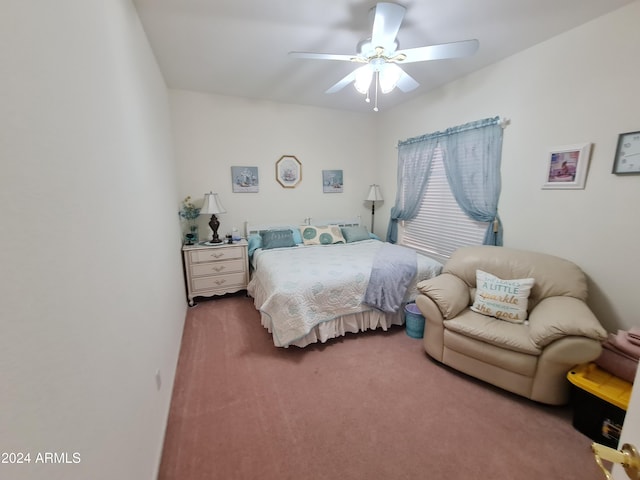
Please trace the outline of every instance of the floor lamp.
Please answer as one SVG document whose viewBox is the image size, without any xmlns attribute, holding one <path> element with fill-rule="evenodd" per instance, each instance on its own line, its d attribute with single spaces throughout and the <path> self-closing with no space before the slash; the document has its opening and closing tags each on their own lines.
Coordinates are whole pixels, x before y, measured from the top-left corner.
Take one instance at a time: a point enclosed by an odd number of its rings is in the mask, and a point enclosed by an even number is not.
<svg viewBox="0 0 640 480">
<path fill-rule="evenodd" d="M 211 214 L 211 218 L 209 222 L 209 225 L 213 232 L 212 239 L 206 243 L 211 243 L 215 244 L 222 243 L 218 235 L 218 230 L 220 223 L 215 214 L 226 213 L 226 211 L 220 201 L 217 193 L 210 192 L 205 194 L 204 203 L 200 213 L 202 215 L 207 214 Z"/>
<path fill-rule="evenodd" d="M 374 226 L 375 204 L 376 201 L 383 201 L 383 198 L 381 194 L 379 185 L 373 183 L 370 188 L 367 198 L 364 200 L 372 202 L 371 204 L 372 208 L 371 213 L 372 217 L 371 218 L 371 233 L 373 233 Z"/>
</svg>

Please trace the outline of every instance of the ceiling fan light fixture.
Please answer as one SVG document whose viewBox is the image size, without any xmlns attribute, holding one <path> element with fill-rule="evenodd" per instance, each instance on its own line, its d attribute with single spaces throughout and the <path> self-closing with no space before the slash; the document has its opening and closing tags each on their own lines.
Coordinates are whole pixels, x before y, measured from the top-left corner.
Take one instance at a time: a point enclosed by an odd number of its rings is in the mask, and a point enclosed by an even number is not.
<svg viewBox="0 0 640 480">
<path fill-rule="evenodd" d="M 400 79 L 403 72 L 401 68 L 394 64 L 387 63 L 380 71 L 379 76 L 380 89 L 383 94 L 389 93 L 395 88 L 397 84 Z"/>
<path fill-rule="evenodd" d="M 378 111 L 378 95 L 391 93 L 396 87 L 402 92 L 407 93 L 416 89 L 420 84 L 398 65 L 435 60 L 466 57 L 475 54 L 479 47 L 479 40 L 467 40 L 399 50 L 398 34 L 406 12 L 406 7 L 396 3 L 382 1 L 377 3 L 370 11 L 372 26 L 370 37 L 357 43 L 357 53 L 353 55 L 307 52 L 290 52 L 288 54 L 297 58 L 346 61 L 360 64 L 359 68 L 353 70 L 324 92 L 328 94 L 336 93 L 352 83 L 357 91 L 365 96 L 365 102 L 374 103 L 373 111 Z"/>
<path fill-rule="evenodd" d="M 373 75 L 373 71 L 368 64 L 357 69 L 355 73 L 355 77 L 354 86 L 357 91 L 362 94 L 368 94 L 369 90 L 372 80 Z"/>
</svg>

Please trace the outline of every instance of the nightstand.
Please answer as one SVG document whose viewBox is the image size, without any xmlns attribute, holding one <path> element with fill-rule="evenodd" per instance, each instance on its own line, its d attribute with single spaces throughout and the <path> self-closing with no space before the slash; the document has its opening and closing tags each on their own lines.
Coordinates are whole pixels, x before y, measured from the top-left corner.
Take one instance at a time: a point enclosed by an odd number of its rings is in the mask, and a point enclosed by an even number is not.
<svg viewBox="0 0 640 480">
<path fill-rule="evenodd" d="M 249 279 L 248 264 L 247 243 L 244 239 L 232 244 L 208 245 L 199 244 L 195 245 L 184 245 L 182 249 L 183 253 L 187 294 L 189 305 L 194 306 L 194 297 L 220 295 L 231 293 L 246 289 Z"/>
</svg>

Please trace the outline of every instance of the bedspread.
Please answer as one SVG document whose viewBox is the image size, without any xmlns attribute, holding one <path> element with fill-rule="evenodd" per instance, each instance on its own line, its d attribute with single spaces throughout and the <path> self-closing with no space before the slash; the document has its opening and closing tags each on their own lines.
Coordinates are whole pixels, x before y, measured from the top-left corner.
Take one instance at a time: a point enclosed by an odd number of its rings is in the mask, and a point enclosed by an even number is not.
<svg viewBox="0 0 640 480">
<path fill-rule="evenodd" d="M 271 320 L 273 340 L 276 346 L 287 346 L 309 333 L 314 326 L 349 314 L 371 310 L 372 307 L 362 302 L 368 284 L 375 255 L 385 243 L 374 239 L 344 244 L 302 246 L 255 251 L 253 262 L 255 269 L 247 291 L 255 300 L 256 307 Z M 418 272 L 407 292 L 407 301 L 416 297 L 416 282 L 439 274 L 442 264 L 418 254 Z"/>
</svg>

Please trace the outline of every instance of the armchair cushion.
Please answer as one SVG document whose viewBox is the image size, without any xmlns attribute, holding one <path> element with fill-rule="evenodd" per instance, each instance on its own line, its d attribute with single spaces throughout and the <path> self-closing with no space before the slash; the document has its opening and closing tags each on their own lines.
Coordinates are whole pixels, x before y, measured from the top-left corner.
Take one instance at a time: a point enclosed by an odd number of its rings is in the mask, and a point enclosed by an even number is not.
<svg viewBox="0 0 640 480">
<path fill-rule="evenodd" d="M 446 320 L 444 323 L 446 329 L 508 350 L 533 355 L 540 355 L 541 350 L 531 339 L 529 326 L 522 324 L 517 324 L 503 321 L 496 318 L 476 313 L 467 308 L 466 310 L 450 320 Z"/>
</svg>

